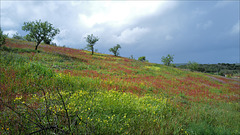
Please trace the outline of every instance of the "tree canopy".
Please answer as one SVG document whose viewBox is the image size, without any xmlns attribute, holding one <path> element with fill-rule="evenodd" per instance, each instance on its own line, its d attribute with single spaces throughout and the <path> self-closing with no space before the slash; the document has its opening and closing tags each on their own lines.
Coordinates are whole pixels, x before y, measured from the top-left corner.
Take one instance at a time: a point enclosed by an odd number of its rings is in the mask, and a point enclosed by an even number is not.
<svg viewBox="0 0 240 135">
<path fill-rule="evenodd" d="M 46 21 L 45 22 L 41 22 L 41 20 L 38 21 L 26 22 L 25 21 L 23 27 L 22 25 L 22 30 L 27 31 L 29 31 L 29 33 L 27 37 L 32 39 L 36 42 L 36 46 L 35 49 L 36 51 L 38 47 L 43 40 L 45 43 L 45 41 L 50 43 L 50 41 L 52 41 L 54 37 L 55 36 L 60 33 L 60 30 L 56 28 L 53 27 L 52 24 Z"/>
<path fill-rule="evenodd" d="M 173 62 L 173 58 L 174 60 L 173 56 L 175 55 L 170 55 L 169 53 L 166 57 L 162 56 L 161 60 L 164 64 L 165 65 L 170 66 L 170 63 Z"/>
<path fill-rule="evenodd" d="M 122 47 L 118 44 L 112 48 L 111 48 L 108 50 L 114 54 L 114 56 L 119 56 L 119 50 L 117 50 L 121 48 Z"/>
<path fill-rule="evenodd" d="M 87 35 L 89 36 L 85 37 L 86 41 L 88 44 L 87 45 L 87 49 L 92 51 L 92 56 L 94 53 L 94 47 L 95 43 L 100 39 L 97 37 L 93 36 L 93 34 L 90 34 L 92 35 Z"/>
<path fill-rule="evenodd" d="M 146 61 L 146 57 L 144 56 L 142 56 L 138 58 L 138 60 L 143 62 Z"/>
</svg>

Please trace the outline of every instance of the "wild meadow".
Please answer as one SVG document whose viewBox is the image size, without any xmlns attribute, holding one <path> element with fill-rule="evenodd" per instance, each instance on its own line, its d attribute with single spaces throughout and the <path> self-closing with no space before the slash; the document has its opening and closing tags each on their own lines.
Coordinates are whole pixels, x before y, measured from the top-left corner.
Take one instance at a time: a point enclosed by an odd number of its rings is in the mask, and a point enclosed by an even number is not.
<svg viewBox="0 0 240 135">
<path fill-rule="evenodd" d="M 204 134 L 215 135 L 240 134 L 240 109 L 239 100 L 240 91 L 239 80 L 185 70 L 152 63 L 138 61 L 133 59 L 98 53 L 91 55 L 90 51 L 81 50 L 63 47 L 57 47 L 43 44 L 39 46 L 39 50 L 34 50 L 35 43 L 8 38 L 5 45 L 0 48 L 0 59 L 1 63 L 0 70 L 0 134 L 96 134 L 171 134 L 194 135 Z"/>
</svg>

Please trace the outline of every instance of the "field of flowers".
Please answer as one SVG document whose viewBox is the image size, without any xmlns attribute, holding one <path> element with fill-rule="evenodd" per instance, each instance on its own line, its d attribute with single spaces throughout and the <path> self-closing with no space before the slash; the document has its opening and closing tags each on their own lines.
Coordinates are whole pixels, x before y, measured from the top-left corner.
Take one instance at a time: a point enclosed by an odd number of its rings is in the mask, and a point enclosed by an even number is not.
<svg viewBox="0 0 240 135">
<path fill-rule="evenodd" d="M 39 51 L 33 50 L 35 43 L 11 39 L 7 39 L 6 45 L 0 48 L 1 52 L 0 80 L 0 134 L 111 134 L 240 134 L 240 112 L 239 100 L 240 91 L 239 80 L 183 70 L 153 63 L 143 62 L 132 59 L 110 55 L 97 53 L 93 55 L 89 51 L 74 49 L 63 47 L 57 47 L 43 44 L 39 46 Z"/>
</svg>

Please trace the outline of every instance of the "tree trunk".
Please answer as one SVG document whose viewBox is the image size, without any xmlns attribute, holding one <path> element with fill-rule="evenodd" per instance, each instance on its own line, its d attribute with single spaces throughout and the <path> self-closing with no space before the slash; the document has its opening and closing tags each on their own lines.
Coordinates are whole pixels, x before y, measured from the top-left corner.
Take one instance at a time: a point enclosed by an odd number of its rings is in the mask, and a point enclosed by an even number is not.
<svg viewBox="0 0 240 135">
<path fill-rule="evenodd" d="M 37 44 L 35 48 L 36 51 L 37 49 L 40 44 L 40 42 L 37 42 Z"/>
<path fill-rule="evenodd" d="M 92 46 L 92 56 L 94 53 L 94 48 Z"/>
</svg>

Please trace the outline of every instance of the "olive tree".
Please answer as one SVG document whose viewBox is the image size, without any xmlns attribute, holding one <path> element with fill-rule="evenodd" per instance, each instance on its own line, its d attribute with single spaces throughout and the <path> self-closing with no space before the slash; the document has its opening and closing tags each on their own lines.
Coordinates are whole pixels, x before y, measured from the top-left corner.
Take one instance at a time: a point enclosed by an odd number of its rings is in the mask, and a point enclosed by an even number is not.
<svg viewBox="0 0 240 135">
<path fill-rule="evenodd" d="M 92 51 L 92 56 L 94 53 L 94 47 L 95 43 L 100 39 L 97 37 L 93 36 L 93 34 L 90 35 L 87 35 L 89 36 L 85 37 L 87 43 L 88 41 L 87 48 L 87 49 Z"/>
<path fill-rule="evenodd" d="M 55 36 L 60 33 L 60 30 L 56 28 L 53 27 L 52 24 L 46 21 L 45 22 L 41 22 L 41 20 L 38 20 L 40 21 L 24 22 L 24 25 L 22 26 L 22 30 L 27 31 L 29 31 L 29 35 L 28 33 L 27 36 L 29 39 L 33 39 L 36 43 L 35 51 L 38 47 L 42 41 L 46 41 L 51 42 L 49 41 L 53 40 L 54 36 Z"/>
<path fill-rule="evenodd" d="M 165 65 L 170 66 L 170 63 L 173 62 L 173 58 L 174 60 L 173 56 L 175 55 L 170 55 L 169 53 L 166 57 L 162 56 L 161 60 L 164 64 Z"/>
<path fill-rule="evenodd" d="M 118 44 L 112 48 L 111 48 L 108 50 L 114 54 L 114 56 L 119 56 L 119 50 L 117 50 L 121 48 L 122 47 Z"/>
</svg>

